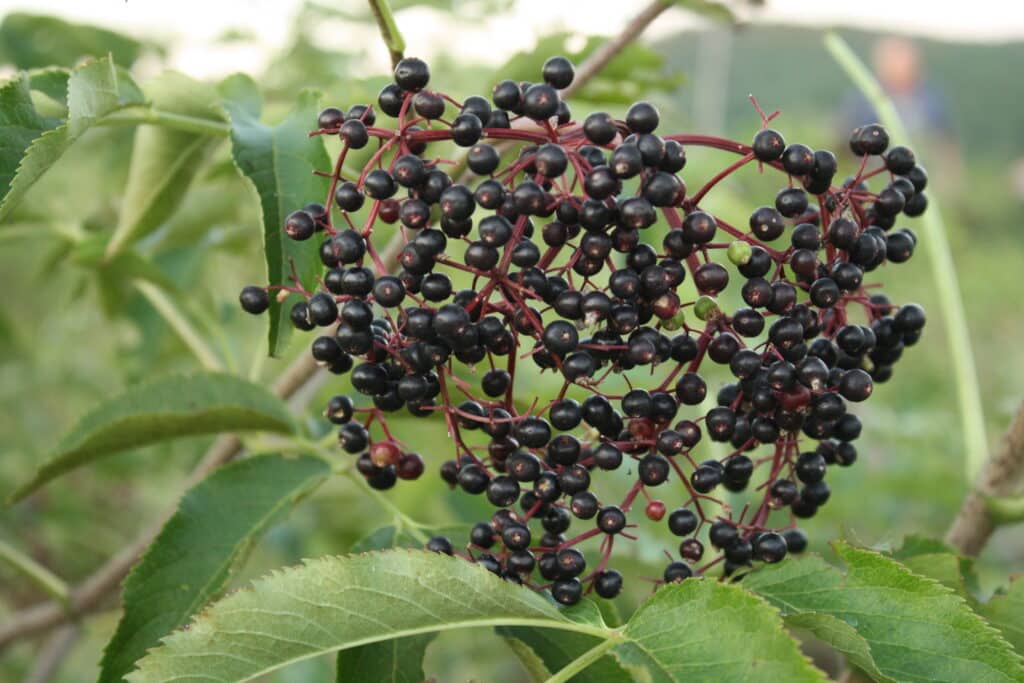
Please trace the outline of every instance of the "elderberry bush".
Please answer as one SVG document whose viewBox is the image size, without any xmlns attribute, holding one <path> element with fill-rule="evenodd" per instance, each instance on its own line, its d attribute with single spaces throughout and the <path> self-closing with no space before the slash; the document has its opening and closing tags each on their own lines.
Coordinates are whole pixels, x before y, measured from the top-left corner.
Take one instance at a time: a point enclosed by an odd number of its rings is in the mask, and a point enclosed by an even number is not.
<svg viewBox="0 0 1024 683">
<path fill-rule="evenodd" d="M 427 548 L 472 560 L 509 580 L 549 590 L 557 601 L 572 605 L 588 590 L 610 599 L 621 591 L 624 577 L 611 566 L 613 546 L 637 537 L 641 524 L 662 523 L 680 541 L 658 581 L 676 581 L 718 570 L 730 575 L 757 562 L 774 563 L 808 545 L 796 522 L 813 516 L 830 499 L 829 472 L 855 464 L 862 423 L 849 407 L 870 398 L 874 383 L 888 381 L 905 348 L 918 342 L 926 319 L 921 306 L 893 304 L 865 274 L 910 259 L 918 241 L 913 230 L 895 226 L 900 215 L 916 217 L 926 209 L 927 174 L 907 147 L 892 146 L 881 125 L 855 129 L 849 146 L 861 162 L 851 177 L 838 181 L 835 154 L 786 141 L 758 106 L 763 125 L 749 144 L 696 134 L 664 134 L 654 105 L 637 101 L 620 120 L 603 111 L 576 117 L 560 94 L 575 78 L 569 60 L 553 57 L 536 83 L 499 82 L 490 96 L 458 100 L 430 88 L 429 66 L 419 59 L 403 59 L 375 104 L 323 110 L 313 134 L 339 136 L 342 143 L 326 204 L 312 203 L 291 213 L 282 229 L 294 240 L 320 239 L 321 289 L 246 286 L 239 299 L 246 312 L 263 313 L 273 296 L 301 293 L 289 316 L 298 330 L 318 331 L 310 353 L 333 374 L 347 374 L 361 398 L 339 395 L 330 399 L 324 415 L 338 427 L 339 442 L 371 487 L 384 490 L 425 473 L 425 463 L 387 423 L 395 411 L 445 421 L 455 447 L 434 466 L 449 487 L 485 497 L 497 510 L 462 539 L 432 538 Z M 747 225 L 734 225 L 704 208 L 704 199 L 722 179 L 749 164 L 778 177 L 780 189 L 772 201 L 751 208 Z M 689 147 L 710 147 L 734 155 L 719 174 L 699 181 L 683 176 Z M 516 377 L 525 362 L 562 377 L 562 391 L 542 397 Z M 341 173 L 348 152 L 370 146 L 374 151 L 357 175 Z M 464 173 L 432 150 L 450 141 L 466 150 Z M 708 365 L 725 367 L 735 379 L 709 398 Z M 715 297 L 728 288 L 739 290 L 745 306 L 729 311 Z M 626 485 L 616 493 L 597 493 L 601 478 Z M 612 374 L 626 377 L 624 394 L 608 390 Z M 707 442 L 721 442 L 725 458 L 711 458 Z M 660 242 L 647 237 L 658 223 L 669 228 Z M 455 289 L 451 275 L 459 271 L 472 288 Z"/>
</svg>

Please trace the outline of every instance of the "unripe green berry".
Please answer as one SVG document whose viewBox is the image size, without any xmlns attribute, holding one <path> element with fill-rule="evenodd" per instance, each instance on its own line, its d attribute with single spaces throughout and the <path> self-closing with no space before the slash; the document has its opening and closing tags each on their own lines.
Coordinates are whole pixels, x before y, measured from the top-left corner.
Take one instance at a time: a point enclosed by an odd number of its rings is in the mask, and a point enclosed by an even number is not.
<svg viewBox="0 0 1024 683">
<path fill-rule="evenodd" d="M 727 250 L 727 255 L 731 263 L 737 266 L 745 265 L 750 261 L 752 254 L 752 247 L 747 241 L 737 240 L 731 243 Z"/>
</svg>

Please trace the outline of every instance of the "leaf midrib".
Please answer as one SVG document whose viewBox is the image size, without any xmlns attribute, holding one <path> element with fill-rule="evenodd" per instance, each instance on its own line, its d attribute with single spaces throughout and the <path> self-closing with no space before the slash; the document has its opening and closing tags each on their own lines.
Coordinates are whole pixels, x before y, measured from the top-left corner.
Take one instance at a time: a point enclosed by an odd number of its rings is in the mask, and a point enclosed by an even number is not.
<svg viewBox="0 0 1024 683">
<path fill-rule="evenodd" d="M 223 678 L 210 679 L 234 683 L 242 683 L 306 659 L 359 646 L 410 636 L 427 634 L 474 627 L 520 626 L 572 631 L 588 635 L 607 641 L 620 633 L 619 629 L 604 629 L 568 621 L 527 618 L 492 619 L 481 618 L 464 620 L 426 627 L 396 630 L 381 636 L 349 641 L 342 647 L 334 647 L 309 652 L 287 660 L 278 660 L 271 665 L 235 681 L 230 682 Z M 166 683 L 193 677 L 197 674 L 190 674 L 186 676 L 179 676 L 163 679 Z M 228 656 L 228 653 L 211 651 L 201 654 L 205 656 Z M 201 656 L 196 653 L 181 655 L 166 653 L 171 656 Z"/>
</svg>

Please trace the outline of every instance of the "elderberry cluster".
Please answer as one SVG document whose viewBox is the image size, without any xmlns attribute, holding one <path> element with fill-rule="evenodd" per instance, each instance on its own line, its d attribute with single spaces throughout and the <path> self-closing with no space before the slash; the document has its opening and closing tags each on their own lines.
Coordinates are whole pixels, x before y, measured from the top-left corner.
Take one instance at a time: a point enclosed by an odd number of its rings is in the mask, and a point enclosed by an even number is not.
<svg viewBox="0 0 1024 683">
<path fill-rule="evenodd" d="M 923 331 L 925 313 L 915 304 L 897 306 L 865 280 L 866 273 L 911 258 L 918 237 L 895 221 L 925 211 L 927 175 L 908 148 L 890 145 L 885 129 L 874 124 L 854 130 L 849 147 L 861 161 L 854 175 L 836 183 L 837 156 L 796 143 L 787 144 L 754 101 L 763 123 L 750 144 L 695 134 L 658 134 L 659 111 L 647 102 L 634 103 L 621 120 L 601 111 L 576 120 L 559 91 L 571 86 L 575 72 L 569 60 L 556 56 L 545 63 L 540 83 L 498 82 L 490 98 L 471 96 L 461 102 L 429 88 L 429 67 L 419 59 L 404 59 L 374 105 L 324 109 L 312 134 L 337 136 L 343 145 L 333 170 L 316 169 L 331 180 L 326 204 L 311 204 L 289 215 L 283 229 L 294 240 L 317 238 L 325 271 L 311 292 L 296 277 L 290 286 L 244 288 L 240 304 L 251 314 L 298 294 L 289 316 L 296 329 L 321 332 L 310 347 L 315 360 L 334 374 L 347 374 L 360 399 L 333 396 L 324 413 L 370 486 L 383 490 L 424 473 L 424 460 L 389 429 L 388 416 L 397 411 L 445 420 L 455 453 L 439 465 L 442 480 L 499 508 L 490 519 L 475 525 L 465 543 L 436 536 L 427 548 L 468 558 L 507 579 L 550 591 L 559 602 L 572 605 L 587 590 L 609 599 L 621 591 L 623 576 L 609 566 L 613 546 L 648 522 L 662 522 L 681 541 L 659 582 L 702 575 L 721 562 L 727 576 L 756 562 L 776 562 L 808 545 L 795 520 L 813 516 L 830 498 L 827 472 L 854 464 L 862 422 L 847 408 L 866 399 Z M 724 178 L 746 166 L 778 176 L 781 186 L 772 203 L 756 207 L 742 228 L 707 210 L 703 198 Z M 732 155 L 720 173 L 698 185 L 683 182 L 687 148 L 709 147 Z M 561 392 L 544 397 L 515 373 L 526 362 L 561 377 Z M 709 395 L 707 365 L 726 367 L 735 380 Z M 465 148 L 464 169 L 432 152 L 435 143 Z M 372 154 L 355 174 L 344 171 L 349 152 L 371 146 Z M 745 305 L 730 311 L 717 295 L 737 289 Z M 597 485 L 602 478 L 626 488 L 613 496 Z M 589 562 L 580 545 L 592 537 L 600 541 Z M 396 121 L 378 126 L 379 115 Z"/>
</svg>

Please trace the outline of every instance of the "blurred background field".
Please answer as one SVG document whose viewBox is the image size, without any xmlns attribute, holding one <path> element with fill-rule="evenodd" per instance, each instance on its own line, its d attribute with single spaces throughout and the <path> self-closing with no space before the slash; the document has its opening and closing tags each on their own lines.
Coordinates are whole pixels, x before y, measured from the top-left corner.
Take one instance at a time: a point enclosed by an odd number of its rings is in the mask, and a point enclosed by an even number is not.
<svg viewBox="0 0 1024 683">
<path fill-rule="evenodd" d="M 154 310 L 113 273 L 97 271 L 70 246 L 81 237 L 111 231 L 128 170 L 133 130 L 110 127 L 93 130 L 36 187 L 0 231 L 0 495 L 25 480 L 63 432 L 99 400 L 150 376 L 195 368 L 195 361 Z M 1024 42 L 970 42 L 910 37 L 920 65 L 919 87 L 927 90 L 937 115 L 906 113 L 933 184 L 929 194 L 944 210 L 976 355 L 989 441 L 993 445 L 1024 393 L 1024 309 L 1019 288 L 1024 266 L 1021 214 L 1024 207 Z M 757 11 L 744 11 L 742 26 L 708 18 L 677 33 L 660 29 L 630 48 L 573 103 L 576 114 L 600 108 L 621 116 L 627 102 L 646 97 L 661 106 L 664 130 L 721 134 L 747 141 L 760 123 L 746 96 L 753 93 L 766 110 L 782 110 L 774 125 L 790 140 L 842 152 L 858 101 L 847 79 L 822 47 L 822 27 L 761 23 Z M 967 489 L 955 389 L 927 254 L 922 248 L 909 264 L 876 272 L 896 301 L 919 301 L 930 313 L 926 335 L 860 413 L 865 425 L 858 464 L 831 476 L 834 496 L 807 528 L 813 549 L 827 553 L 827 539 L 847 537 L 868 545 L 898 545 L 907 532 L 941 537 Z M 236 176 L 223 143 L 206 163 L 182 208 L 141 247 L 187 295 L 185 305 L 232 368 L 270 382 L 289 359 L 265 359 L 265 323 L 238 310 L 237 293 L 242 285 L 263 280 L 260 234 L 254 199 Z M 112 458 L 63 478 L 20 505 L 0 511 L 0 535 L 73 583 L 104 562 L 177 497 L 186 474 L 210 440 L 190 439 Z M 283 117 L 301 86 L 321 90 L 325 106 L 370 102 L 386 79 L 386 54 L 359 3 L 349 1 L 294 4 L 281 46 L 269 49 L 254 37 L 241 10 L 209 45 L 216 72 L 249 71 L 265 91 L 268 119 Z M 110 52 L 144 84 L 174 62 L 176 38 L 155 26 L 110 32 L 52 17 L 10 12 L 0 22 L 0 68 L 7 74 Z M 264 539 L 235 583 L 305 557 L 344 552 L 362 535 L 390 521 L 388 513 L 346 479 L 331 483 Z M 457 97 L 488 91 L 499 77 L 535 78 L 544 57 L 561 52 L 576 59 L 601 41 L 587 32 L 556 24 L 557 33 L 531 36 L 526 51 L 478 46 L 476 55 L 432 45 L 433 81 Z M 430 475 L 385 494 L 412 518 L 437 525 L 474 521 L 484 515 L 483 502 L 449 491 Z M 742 222 L 751 207 L 771 201 L 779 180 L 749 172 L 731 178 L 712 195 L 716 211 Z M 116 604 L 101 616 L 86 622 L 85 634 L 57 681 L 95 680 L 98 657 L 117 620 Z M 990 591 L 1024 565 L 1024 535 L 1012 528 L 999 532 L 978 562 L 983 589 Z M 451 452 L 442 421 L 406 418 L 398 426 L 425 456 L 432 471 Z M 501 647 L 494 635 L 455 633 L 442 636 L 431 649 L 426 666 L 442 681 L 469 679 L 473 671 L 454 670 L 444 653 L 469 641 Z M 0 620 L 43 596 L 0 565 Z M 429 11 L 451 21 L 472 21 L 473 13 L 515 12 L 511 1 L 441 4 Z M 0 653 L 0 681 L 22 681 L 38 644 L 22 643 Z M 838 29 L 867 61 L 892 27 L 880 16 L 876 31 Z M 697 184 L 723 165 L 717 153 L 692 150 L 683 177 Z M 626 545 L 621 564 L 656 567 L 659 543 Z M 325 681 L 329 663 L 314 662 L 273 680 Z M 517 681 L 524 676 L 514 659 L 504 654 L 485 681 Z M 314 408 L 347 383 L 332 377 L 305 397 Z M 634 583 L 624 605 L 641 600 L 646 587 Z M 416 34 L 408 13 L 397 17 L 408 37 Z M 296 341 L 288 351 L 293 356 L 308 350 Z M 309 429 L 323 430 L 322 421 L 310 417 Z"/>
</svg>

